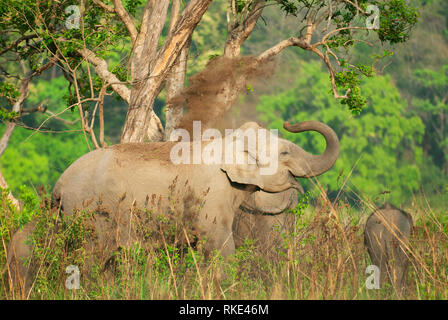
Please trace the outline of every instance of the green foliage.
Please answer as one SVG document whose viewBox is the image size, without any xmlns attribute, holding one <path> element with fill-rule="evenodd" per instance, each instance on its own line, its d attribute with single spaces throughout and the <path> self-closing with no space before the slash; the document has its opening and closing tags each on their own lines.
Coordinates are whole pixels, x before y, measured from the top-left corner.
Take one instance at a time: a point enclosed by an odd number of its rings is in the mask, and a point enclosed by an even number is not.
<svg viewBox="0 0 448 320">
<path fill-rule="evenodd" d="M 280 0 L 278 2 L 280 6 L 281 10 L 288 14 L 295 15 L 297 15 L 298 11 L 298 8 L 296 4 L 291 1 L 285 0 Z"/>
<path fill-rule="evenodd" d="M 13 111 L 9 111 L 2 107 L 0 107 L 0 120 L 4 122 L 5 121 L 11 121 L 16 118 L 17 118 L 18 114 L 18 113 Z"/>
<path fill-rule="evenodd" d="M 26 224 L 31 221 L 35 213 L 39 208 L 40 200 L 34 191 L 30 188 L 24 185 L 19 187 L 19 198 L 22 203 L 22 209 L 15 217 L 16 221 L 17 221 L 16 225 L 21 228 Z"/>
<path fill-rule="evenodd" d="M 13 192 L 19 191 L 20 186 L 24 184 L 36 188 L 40 185 L 49 186 L 53 186 L 60 174 L 75 160 L 88 151 L 84 137 L 81 133 L 66 133 L 61 136 L 57 134 L 50 134 L 38 133 L 30 137 L 33 132 L 20 128 L 16 128 L 13 133 L 9 146 L 3 155 L 0 161 L 1 169 Z"/>
<path fill-rule="evenodd" d="M 18 125 L 14 130 L 8 147 L 0 160 L 1 169 L 13 193 L 20 192 L 20 186 L 26 185 L 35 189 L 40 185 L 53 186 L 60 174 L 76 159 L 89 151 L 79 123 L 71 126 L 70 130 L 80 130 L 76 132 L 62 132 L 67 130 L 67 126 L 58 120 L 50 120 L 45 123 L 41 130 L 45 131 L 49 129 L 55 133 L 46 133 L 27 130 Z M 49 81 L 41 80 L 31 85 L 27 104 L 33 106 L 45 101 L 45 105 L 59 113 L 68 106 L 64 103 L 67 83 L 63 77 L 58 77 Z M 23 121 L 30 127 L 39 127 L 48 117 L 41 114 L 34 114 L 23 117 Z M 76 119 L 77 115 L 66 112 L 58 116 L 69 121 Z M 0 127 L 0 133 L 5 129 Z"/>
<path fill-rule="evenodd" d="M 175 267 L 179 264 L 180 258 L 179 251 L 178 253 L 178 248 L 168 245 L 167 246 L 167 250 L 166 252 L 164 248 L 159 248 L 159 254 L 155 256 L 154 266 L 158 273 L 162 275 L 162 276 L 169 277 L 169 276 L 171 272 L 170 268 L 170 264 Z"/>
<path fill-rule="evenodd" d="M 309 206 L 310 197 L 310 193 L 308 190 L 300 199 L 298 202 L 298 203 L 295 208 L 290 209 L 288 212 L 288 214 L 292 214 L 295 216 L 296 220 L 302 216 L 303 216 L 305 211 Z"/>
<path fill-rule="evenodd" d="M 124 6 L 127 12 L 128 10 L 129 14 L 134 15 L 136 14 L 136 10 L 138 6 L 142 5 L 143 1 L 144 0 L 125 0 L 124 2 Z"/>
<path fill-rule="evenodd" d="M 60 215 L 48 208 L 44 207 L 36 213 L 35 219 L 35 227 L 30 240 L 33 250 L 32 260 L 28 262 L 33 266 L 39 266 L 36 273 L 35 292 L 45 292 L 61 290 L 65 283 L 66 275 L 64 271 L 67 266 L 74 265 L 78 266 L 81 270 L 89 256 L 85 249 L 88 241 L 93 231 L 87 223 L 93 214 L 85 211 L 77 212 L 71 215 Z M 51 233 L 52 242 L 47 241 Z"/>
<path fill-rule="evenodd" d="M 419 82 L 423 87 L 426 94 L 428 98 L 435 99 L 442 97 L 446 94 L 448 85 L 448 65 L 443 65 L 439 70 L 423 69 L 417 69 L 413 72 L 417 78 Z"/>
<path fill-rule="evenodd" d="M 430 155 L 433 165 L 427 161 L 427 168 L 424 181 L 424 184 L 427 190 L 442 191 L 442 183 L 438 182 L 434 183 L 435 181 L 447 179 L 448 173 L 448 130 L 445 119 L 448 112 L 448 65 L 444 65 L 438 70 L 432 70 L 428 68 L 414 70 L 414 80 L 418 85 L 415 91 L 416 95 L 412 100 L 412 113 L 420 117 L 426 123 L 426 128 L 424 138 L 424 146 L 426 150 L 430 150 Z"/>
<path fill-rule="evenodd" d="M 348 178 L 350 188 L 354 185 L 354 191 L 373 197 L 377 196 L 383 191 L 388 190 L 392 191 L 392 200 L 401 201 L 410 197 L 412 193 L 418 190 L 421 177 L 419 166 L 422 161 L 422 150 L 420 145 L 425 127 L 419 117 L 407 115 L 406 110 L 407 105 L 391 82 L 389 76 L 379 76 L 365 81 L 363 85 L 368 101 L 368 107 L 358 118 L 350 118 L 346 111 L 340 109 L 335 101 L 328 92 L 328 82 L 326 73 L 322 71 L 320 63 L 303 63 L 294 88 L 278 95 L 262 96 L 257 107 L 259 118 L 271 128 L 282 128 L 282 121 L 300 122 L 306 120 L 317 120 L 325 122 L 335 130 L 340 140 L 341 146 L 340 156 L 333 168 L 319 178 L 320 182 L 329 186 L 329 191 L 336 191 L 343 185 L 344 179 Z M 321 153 L 325 145 L 324 139 L 320 135 L 311 133 L 293 134 L 280 129 L 284 137 L 313 153 Z M 309 185 L 309 181 L 302 181 Z"/>
<path fill-rule="evenodd" d="M 245 0 L 235 0 L 235 4 L 236 10 L 238 13 L 242 12 L 244 8 L 249 1 Z"/>
<path fill-rule="evenodd" d="M 119 64 L 118 64 L 112 68 L 111 72 L 112 72 L 116 75 L 119 80 L 125 82 L 127 79 L 127 74 L 128 70 L 123 66 Z"/>
<path fill-rule="evenodd" d="M 17 117 L 19 113 L 12 111 L 8 110 L 11 109 L 13 101 L 19 96 L 19 92 L 16 87 L 12 84 L 7 82 L 0 82 L 0 103 L 5 104 L 6 107 L 0 105 L 0 121 L 11 121 Z"/>
<path fill-rule="evenodd" d="M 48 80 L 41 80 L 31 84 L 30 89 L 30 94 L 26 102 L 27 105 L 37 105 L 43 102 L 50 109 L 55 110 L 55 114 L 61 112 L 70 105 L 67 92 L 68 82 L 61 76 Z M 24 116 L 24 121 L 30 126 L 37 127 L 40 123 L 40 121 L 45 119 L 46 117 L 36 114 L 29 117 Z M 56 129 L 61 129 L 66 127 L 61 122 L 55 121 L 51 121 L 46 127 L 51 126 Z M 60 117 L 69 121 L 75 120 L 76 116 L 65 111 Z"/>
<path fill-rule="evenodd" d="M 418 14 L 416 8 L 411 7 L 402 0 L 390 0 L 386 1 L 373 1 L 379 8 L 381 16 L 380 21 L 380 28 L 377 32 L 380 40 L 384 42 L 388 41 L 391 45 L 404 42 L 409 39 L 411 30 L 418 20 Z"/>
<path fill-rule="evenodd" d="M 256 292 L 255 298 L 258 299 L 266 295 L 266 290 L 263 285 L 263 279 L 259 274 L 267 274 L 269 269 L 269 263 L 259 255 L 256 254 L 256 244 L 254 240 L 246 239 L 245 240 L 242 246 L 236 249 L 235 253 L 229 258 L 227 263 L 223 258 L 220 263 L 224 266 L 223 270 L 226 274 L 226 278 L 223 282 L 223 287 L 231 287 L 233 283 L 237 282 L 243 287 L 252 292 Z"/>
<path fill-rule="evenodd" d="M 224 13 L 226 12 L 227 5 L 226 1 L 214 1 L 202 18 L 201 22 L 197 27 L 192 36 L 192 41 L 189 54 L 189 59 L 187 69 L 187 76 L 190 76 L 203 69 L 208 62 L 213 58 L 223 54 L 223 45 L 226 39 L 227 27 Z"/>
<path fill-rule="evenodd" d="M 198 254 L 191 250 L 186 247 L 182 248 L 171 245 L 168 243 L 165 248 L 158 248 L 155 253 L 154 258 L 154 267 L 157 273 L 164 277 L 168 278 L 171 274 L 171 268 L 176 271 L 177 275 L 183 275 L 188 270 L 193 270 L 194 264 L 193 254 L 196 254 L 195 258 L 199 259 Z"/>
<path fill-rule="evenodd" d="M 296 206 L 288 211 L 287 214 L 290 214 L 294 216 L 294 228 L 291 230 L 283 232 L 280 234 L 283 240 L 282 246 L 286 251 L 292 242 L 293 243 L 300 239 L 299 241 L 301 244 L 313 239 L 304 239 L 301 235 L 305 230 L 308 224 L 304 219 L 305 211 L 309 206 L 310 200 L 310 193 L 308 190 L 301 198 Z M 280 232 L 280 226 L 277 225 L 273 228 L 278 232 Z M 282 251 L 280 251 L 281 256 L 286 254 Z"/>
<path fill-rule="evenodd" d="M 18 90 L 13 84 L 6 82 L 0 82 L 0 97 L 7 98 L 11 100 L 12 100 L 16 99 L 19 95 L 19 91 Z"/>
<path fill-rule="evenodd" d="M 336 88 L 344 90 L 346 97 L 341 99 L 341 103 L 346 106 L 354 115 L 359 114 L 367 101 L 362 92 L 360 84 L 363 78 L 373 76 L 373 66 L 363 65 L 354 65 L 343 58 L 336 58 L 341 57 L 359 42 L 366 40 L 357 33 L 358 29 L 365 27 L 366 19 L 360 19 L 360 12 L 357 6 L 365 11 L 368 5 L 375 5 L 380 15 L 380 24 L 379 29 L 375 30 L 380 40 L 391 45 L 408 41 L 412 28 L 416 25 L 418 15 L 416 9 L 410 6 L 402 0 L 382 1 L 372 1 L 362 0 L 356 2 L 356 6 L 350 1 L 341 2 L 337 1 L 331 1 L 332 9 L 332 15 L 328 23 L 333 25 L 337 31 L 330 35 L 322 49 L 326 55 L 330 55 L 338 60 L 338 64 L 341 70 L 337 71 L 335 75 Z M 281 10 L 287 14 L 298 16 L 302 10 L 306 8 L 302 17 L 304 21 L 315 12 L 326 9 L 329 1 L 287 0 L 276 1 L 280 6 Z M 329 65 L 332 62 L 327 57 Z M 377 59 L 383 58 L 378 55 Z M 359 26 L 360 22 L 364 25 Z"/>
<path fill-rule="evenodd" d="M 63 61 L 73 69 L 77 69 L 78 84 L 83 98 L 90 95 L 89 76 L 86 68 L 79 67 L 83 60 L 77 50 L 86 46 L 94 51 L 99 57 L 106 58 L 111 57 L 111 53 L 118 54 L 114 58 L 115 63 L 130 52 L 128 33 L 124 25 L 116 15 L 109 13 L 91 1 L 84 1 L 82 6 L 78 0 L 48 1 L 41 1 L 37 2 L 30 0 L 16 1 L 0 0 L 0 7 L 3 15 L 0 21 L 0 31 L 5 31 L 0 40 L 6 46 L 12 43 L 21 37 L 31 37 L 27 42 L 13 49 L 24 60 L 28 62 L 31 70 L 35 70 L 47 63 L 49 58 L 57 51 L 64 56 Z M 67 28 L 66 23 L 76 12 L 68 12 L 64 11 L 71 5 L 78 6 L 80 14 L 79 27 Z M 143 0 L 126 0 L 124 5 L 131 15 L 135 14 L 137 9 L 143 4 Z M 117 71 L 118 78 L 123 79 L 122 66 L 116 66 L 112 72 Z M 101 87 L 97 85 L 94 88 L 97 94 Z M 73 96 L 68 104 L 74 103 Z M 124 66 L 127 61 L 122 61 Z"/>
<path fill-rule="evenodd" d="M 346 71 L 338 72 L 335 76 L 335 82 L 338 87 L 343 89 L 347 92 L 347 98 L 343 98 L 341 101 L 342 104 L 347 104 L 352 114 L 360 114 L 362 109 L 366 102 L 366 100 L 361 94 L 361 90 L 359 86 L 360 82 L 360 75 L 351 69 L 350 71 Z"/>
<path fill-rule="evenodd" d="M 10 238 L 10 230 L 17 230 L 23 228 L 24 225 L 31 221 L 39 210 L 40 199 L 39 199 L 34 191 L 25 186 L 20 186 L 17 195 L 21 203 L 22 208 L 19 212 L 7 199 L 8 190 L 1 190 L 1 201 L 2 205 L 0 208 L 0 238 L 8 242 Z M 0 263 L 3 257 L 0 254 Z"/>
</svg>

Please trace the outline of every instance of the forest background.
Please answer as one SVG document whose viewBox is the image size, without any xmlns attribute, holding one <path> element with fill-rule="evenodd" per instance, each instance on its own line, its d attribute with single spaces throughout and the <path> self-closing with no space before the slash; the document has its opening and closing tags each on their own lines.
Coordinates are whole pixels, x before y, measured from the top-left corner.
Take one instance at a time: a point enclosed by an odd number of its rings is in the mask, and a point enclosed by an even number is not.
<svg viewBox="0 0 448 320">
<path fill-rule="evenodd" d="M 394 47 L 359 45 L 349 52 L 359 62 L 385 52 L 391 53 L 377 65 L 376 76 L 365 80 L 362 89 L 367 102 L 361 114 L 355 115 L 332 96 L 328 73 L 322 62 L 310 53 L 293 47 L 285 49 L 276 59 L 275 72 L 268 78 L 254 81 L 226 116 L 226 127 L 237 127 L 246 121 L 257 121 L 266 127 L 279 129 L 280 134 L 312 152 L 321 153 L 326 143 L 318 134 L 308 133 L 293 135 L 281 129 L 283 121 L 298 122 L 308 120 L 316 120 L 328 123 L 337 133 L 341 142 L 340 157 L 332 170 L 317 179 L 333 198 L 343 187 L 345 199 L 352 203 L 362 199 L 377 201 L 387 200 L 397 205 L 409 204 L 422 195 L 437 207 L 446 207 L 448 187 L 448 2 L 444 0 L 413 0 L 409 3 L 418 9 L 419 21 L 407 42 Z M 65 121 L 50 119 L 37 131 L 28 128 L 38 128 L 49 115 L 36 112 L 22 118 L 22 124 L 14 130 L 9 145 L 0 160 L 0 168 L 13 194 L 19 197 L 30 192 L 37 192 L 41 185 L 50 190 L 60 175 L 71 163 L 94 147 L 87 144 L 79 122 L 79 113 L 73 108 L 59 116 Z M 193 34 L 188 62 L 187 77 L 204 68 L 209 60 L 223 53 L 223 44 L 226 38 L 226 1 L 214 1 Z M 244 55 L 254 54 L 274 44 L 286 34 L 293 33 L 296 27 L 295 20 L 272 8 L 266 8 L 261 19 L 241 50 Z M 59 70 L 54 67 L 31 83 L 30 94 L 24 105 L 24 109 L 44 103 L 48 110 L 65 110 L 69 104 L 67 82 Z M 107 96 L 104 103 L 105 141 L 108 145 L 119 143 L 127 109 L 127 104 L 112 96 Z M 116 51 L 106 53 L 104 57 L 112 68 L 120 66 L 121 59 L 130 51 L 130 43 L 117 43 Z M 154 110 L 164 124 L 165 101 L 163 91 L 156 101 Z M 314 190 L 313 181 L 302 181 L 306 190 Z M 0 129 L 0 135 L 6 126 L 2 123 Z"/>
</svg>

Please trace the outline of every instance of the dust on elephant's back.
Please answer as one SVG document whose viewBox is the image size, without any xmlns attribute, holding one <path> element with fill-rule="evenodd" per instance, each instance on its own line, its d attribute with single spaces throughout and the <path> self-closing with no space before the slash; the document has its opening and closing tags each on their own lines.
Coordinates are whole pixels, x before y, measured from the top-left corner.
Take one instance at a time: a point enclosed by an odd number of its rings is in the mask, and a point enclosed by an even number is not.
<svg viewBox="0 0 448 320">
<path fill-rule="evenodd" d="M 86 209 L 95 210 L 98 206 L 107 211 L 116 211 L 119 205 L 123 208 L 128 208 L 133 203 L 139 206 L 154 194 L 164 194 L 166 189 L 175 177 L 176 172 L 162 165 L 159 159 L 151 159 L 147 154 L 155 154 L 148 151 L 143 158 L 142 153 L 132 153 L 134 146 L 119 145 L 90 152 L 77 160 L 62 174 L 54 189 L 54 197 L 63 202 L 63 210 L 69 214 L 78 209 Z"/>
</svg>

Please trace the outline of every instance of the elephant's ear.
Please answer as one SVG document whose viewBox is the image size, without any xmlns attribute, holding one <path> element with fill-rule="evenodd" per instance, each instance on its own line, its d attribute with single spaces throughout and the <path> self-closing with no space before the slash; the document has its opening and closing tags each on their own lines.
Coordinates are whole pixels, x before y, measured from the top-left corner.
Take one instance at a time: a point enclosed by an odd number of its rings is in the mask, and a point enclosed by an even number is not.
<svg viewBox="0 0 448 320">
<path fill-rule="evenodd" d="M 254 192 L 239 206 L 251 212 L 267 214 L 277 214 L 281 213 L 286 210 L 292 208 L 296 206 L 298 202 L 297 195 L 297 190 L 292 188 L 281 192 L 271 193 L 260 190 Z"/>
<path fill-rule="evenodd" d="M 225 163 L 221 165 L 221 169 L 225 172 L 231 181 L 242 184 L 250 184 L 255 185 L 262 189 L 264 188 L 264 184 L 261 175 L 260 177 L 260 172 L 257 159 L 256 158 L 256 153 L 252 152 L 255 150 L 248 150 L 247 146 L 244 142 L 244 135 L 247 130 L 256 130 L 261 127 L 257 123 L 253 122 L 247 122 L 234 133 L 232 135 L 226 136 L 226 139 L 235 139 L 234 141 L 235 145 L 237 140 L 243 140 L 242 143 L 244 149 L 242 153 L 244 157 L 242 164 L 238 164 L 234 163 L 228 164 Z M 235 161 L 236 163 L 236 157 L 234 157 L 232 162 Z"/>
<path fill-rule="evenodd" d="M 221 165 L 221 169 L 225 172 L 230 180 L 237 183 L 244 184 L 249 184 L 257 186 L 261 189 L 265 187 L 262 178 L 261 178 L 259 169 L 257 164 L 248 164 L 246 159 L 248 158 L 244 158 L 245 164 L 225 164 Z M 245 157 L 250 157 L 250 155 L 245 152 Z"/>
</svg>

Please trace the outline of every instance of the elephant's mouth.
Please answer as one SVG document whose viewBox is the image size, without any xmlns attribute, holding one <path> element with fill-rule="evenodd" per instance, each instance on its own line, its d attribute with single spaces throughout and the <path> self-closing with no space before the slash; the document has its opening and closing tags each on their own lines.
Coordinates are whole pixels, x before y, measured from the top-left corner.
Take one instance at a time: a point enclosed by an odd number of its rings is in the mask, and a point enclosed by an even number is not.
<svg viewBox="0 0 448 320">
<path fill-rule="evenodd" d="M 285 212 L 288 210 L 289 210 L 289 208 L 282 210 L 284 211 L 276 212 L 267 212 L 259 210 L 259 209 L 247 207 L 242 205 L 240 205 L 239 208 L 242 212 L 254 215 L 272 216 L 276 216 Z"/>
<path fill-rule="evenodd" d="M 297 182 L 296 178 L 290 170 L 288 170 L 290 176 L 290 180 L 293 188 L 297 190 L 303 195 L 304 193 L 304 191 L 302 187 L 298 181 Z"/>
</svg>

